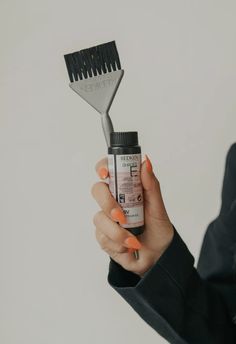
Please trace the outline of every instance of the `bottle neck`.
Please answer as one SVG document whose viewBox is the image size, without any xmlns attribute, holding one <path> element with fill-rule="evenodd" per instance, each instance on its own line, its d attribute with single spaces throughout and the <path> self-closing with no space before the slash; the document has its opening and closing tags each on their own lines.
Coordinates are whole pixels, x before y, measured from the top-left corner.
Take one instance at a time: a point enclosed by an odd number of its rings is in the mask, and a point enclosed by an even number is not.
<svg viewBox="0 0 236 344">
<path fill-rule="evenodd" d="M 111 147 L 113 146 L 108 147 L 108 154 L 137 154 L 141 153 L 141 147 L 138 145 L 134 146 L 127 146 Z"/>
</svg>

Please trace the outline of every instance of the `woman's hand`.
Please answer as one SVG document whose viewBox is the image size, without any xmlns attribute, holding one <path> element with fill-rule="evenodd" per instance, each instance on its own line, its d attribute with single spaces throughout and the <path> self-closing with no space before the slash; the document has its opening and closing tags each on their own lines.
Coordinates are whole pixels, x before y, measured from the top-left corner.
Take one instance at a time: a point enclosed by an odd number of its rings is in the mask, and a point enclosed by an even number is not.
<svg viewBox="0 0 236 344">
<path fill-rule="evenodd" d="M 152 267 L 169 245 L 173 237 L 174 232 L 173 227 L 167 214 L 162 197 L 159 182 L 153 172 L 152 165 L 146 154 L 146 160 L 141 163 L 141 180 L 143 188 L 144 204 L 144 218 L 145 226 L 144 231 L 140 236 L 136 237 L 126 229 L 121 226 L 126 221 L 122 208 L 112 195 L 109 189 L 109 185 L 105 182 L 101 181 L 94 184 L 91 189 L 91 193 L 101 208 L 101 211 L 97 212 L 93 218 L 93 222 L 96 227 L 96 239 L 101 247 L 112 259 L 118 263 L 125 269 L 141 276 Z M 96 164 L 95 168 L 101 179 L 109 178 L 107 162 L 107 158 L 104 158 Z M 137 261 L 132 253 L 135 249 L 139 249 L 139 258 Z"/>
</svg>

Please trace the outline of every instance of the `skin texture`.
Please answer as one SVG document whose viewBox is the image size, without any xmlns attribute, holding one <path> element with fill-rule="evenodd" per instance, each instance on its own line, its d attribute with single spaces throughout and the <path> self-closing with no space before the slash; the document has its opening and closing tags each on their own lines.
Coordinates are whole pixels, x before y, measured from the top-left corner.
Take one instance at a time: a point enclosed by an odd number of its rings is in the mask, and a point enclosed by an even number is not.
<svg viewBox="0 0 236 344">
<path fill-rule="evenodd" d="M 95 233 L 96 238 L 102 250 L 106 252 L 110 257 L 125 269 L 133 272 L 142 277 L 157 261 L 169 245 L 173 237 L 174 232 L 173 227 L 166 211 L 161 193 L 160 184 L 153 171 L 151 162 L 147 156 L 141 165 L 141 180 L 143 188 L 144 204 L 144 216 L 145 226 L 144 231 L 140 236 L 136 237 L 123 227 L 121 221 L 113 218 L 112 214 L 120 213 L 112 209 L 118 208 L 122 214 L 122 209 L 109 190 L 109 184 L 106 182 L 109 178 L 107 160 L 107 156 L 96 163 L 95 168 L 98 175 L 102 180 L 92 185 L 91 194 L 101 208 L 93 217 L 93 222 L 96 228 Z M 139 250 L 139 258 L 137 261 L 131 251 L 132 249 L 124 242 L 133 242 L 133 240 L 125 240 L 129 237 L 136 239 L 140 242 L 141 246 Z M 120 219 L 124 218 L 121 215 Z"/>
</svg>

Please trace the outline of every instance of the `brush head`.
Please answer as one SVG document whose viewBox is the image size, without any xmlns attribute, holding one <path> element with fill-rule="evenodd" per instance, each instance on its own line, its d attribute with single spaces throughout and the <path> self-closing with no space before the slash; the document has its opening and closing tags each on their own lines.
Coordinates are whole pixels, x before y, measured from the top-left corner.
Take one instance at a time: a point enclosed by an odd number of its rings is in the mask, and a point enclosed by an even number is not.
<svg viewBox="0 0 236 344">
<path fill-rule="evenodd" d="M 95 76 L 105 74 L 109 72 L 120 70 L 121 68 L 120 60 L 116 46 L 115 41 L 110 42 L 91 47 L 87 49 L 83 49 L 79 51 L 64 55 L 69 77 L 71 83 L 75 81 L 86 79 Z"/>
</svg>

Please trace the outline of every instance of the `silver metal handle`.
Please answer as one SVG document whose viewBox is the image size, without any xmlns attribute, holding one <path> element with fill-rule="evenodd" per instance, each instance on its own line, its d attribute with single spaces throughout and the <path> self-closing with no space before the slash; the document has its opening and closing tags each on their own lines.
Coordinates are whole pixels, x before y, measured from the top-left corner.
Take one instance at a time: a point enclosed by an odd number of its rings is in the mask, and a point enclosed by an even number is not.
<svg viewBox="0 0 236 344">
<path fill-rule="evenodd" d="M 104 134 L 106 140 L 107 146 L 108 148 L 110 145 L 110 134 L 113 130 L 114 131 L 112 122 L 110 117 L 108 113 L 103 113 L 105 114 L 101 114 L 101 118 L 102 126 Z"/>
</svg>

